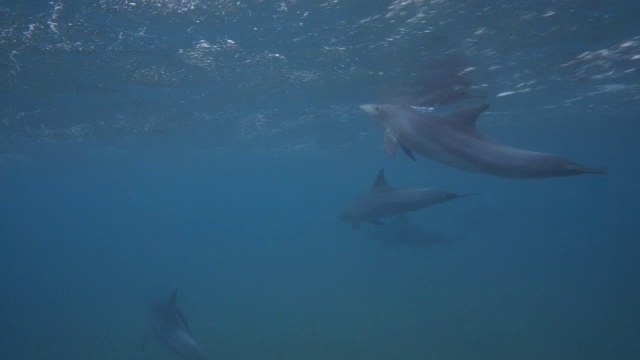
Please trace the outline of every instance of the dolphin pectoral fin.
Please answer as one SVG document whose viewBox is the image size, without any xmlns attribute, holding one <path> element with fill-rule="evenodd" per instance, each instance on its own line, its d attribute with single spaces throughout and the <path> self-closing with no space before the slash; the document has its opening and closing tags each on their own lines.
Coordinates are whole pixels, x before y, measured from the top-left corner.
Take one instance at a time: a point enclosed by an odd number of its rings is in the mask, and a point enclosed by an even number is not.
<svg viewBox="0 0 640 360">
<path fill-rule="evenodd" d="M 384 138 L 384 146 L 385 152 L 392 158 L 396 157 L 395 156 L 395 150 L 398 143 L 397 139 L 391 131 L 387 130 L 385 133 Z"/>
<path fill-rule="evenodd" d="M 400 146 L 404 152 L 408 157 L 414 161 L 416 161 L 416 160 L 411 150 L 411 149 L 408 148 L 401 144 L 400 145 Z"/>
<path fill-rule="evenodd" d="M 374 219 L 369 221 L 371 224 L 378 225 L 382 225 L 385 224 L 378 219 Z"/>
<path fill-rule="evenodd" d="M 360 230 L 361 229 L 360 224 L 359 222 L 354 221 L 350 224 L 352 225 L 353 229 L 358 230 Z"/>
</svg>

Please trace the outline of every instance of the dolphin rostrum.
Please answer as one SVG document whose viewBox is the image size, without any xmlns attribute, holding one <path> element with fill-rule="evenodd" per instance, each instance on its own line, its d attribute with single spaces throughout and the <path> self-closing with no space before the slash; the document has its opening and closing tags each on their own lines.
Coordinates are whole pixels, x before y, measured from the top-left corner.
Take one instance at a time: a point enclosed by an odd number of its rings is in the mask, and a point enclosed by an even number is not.
<svg viewBox="0 0 640 360">
<path fill-rule="evenodd" d="M 191 335 L 187 322 L 183 315 L 176 305 L 176 299 L 177 289 L 172 292 L 168 301 L 159 301 L 151 305 L 154 316 L 151 323 L 151 328 L 152 332 L 159 340 L 164 345 L 183 359 L 188 360 L 203 360 L 205 357 L 198 344 Z"/>
<path fill-rule="evenodd" d="M 384 136 L 384 147 L 387 154 L 393 157 L 398 144 L 407 155 L 415 161 L 414 152 L 444 164 L 472 172 L 483 173 L 506 178 L 544 178 L 575 175 L 586 173 L 597 174 L 606 173 L 606 168 L 589 168 L 552 154 L 528 151 L 510 147 L 490 138 L 477 130 L 476 119 L 489 105 L 482 105 L 464 109 L 447 116 L 437 116 L 406 106 L 366 104 L 359 107 L 374 118 L 386 129 Z"/>
<path fill-rule="evenodd" d="M 352 201 L 350 205 L 341 212 L 339 216 L 342 221 L 350 222 L 354 229 L 360 229 L 360 222 L 367 222 L 378 225 L 382 225 L 381 218 L 389 217 L 411 211 L 415 211 L 426 207 L 458 198 L 471 195 L 473 194 L 460 195 L 444 191 L 431 189 L 401 189 L 390 186 L 387 182 L 384 175 L 384 169 L 380 169 L 372 189 L 365 193 L 357 195 Z"/>
</svg>

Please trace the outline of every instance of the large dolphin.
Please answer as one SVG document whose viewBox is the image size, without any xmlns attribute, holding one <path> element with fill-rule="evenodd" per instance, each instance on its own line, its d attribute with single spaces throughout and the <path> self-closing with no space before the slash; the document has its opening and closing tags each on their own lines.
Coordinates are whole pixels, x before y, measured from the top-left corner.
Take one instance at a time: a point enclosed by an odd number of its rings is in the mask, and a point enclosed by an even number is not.
<svg viewBox="0 0 640 360">
<path fill-rule="evenodd" d="M 400 214 L 411 211 L 415 211 L 429 206 L 466 196 L 472 194 L 460 195 L 440 190 L 428 189 L 400 189 L 389 186 L 384 175 L 384 169 L 380 169 L 374 184 L 371 190 L 365 193 L 357 195 L 352 201 L 351 204 L 342 211 L 339 216 L 342 221 L 350 222 L 355 229 L 360 229 L 360 222 L 367 222 L 378 225 L 383 224 L 379 219 Z"/>
<path fill-rule="evenodd" d="M 472 172 L 483 173 L 506 178 L 544 178 L 575 175 L 586 173 L 597 174 L 607 173 L 605 168 L 589 168 L 552 154 L 528 151 L 510 147 L 488 137 L 477 130 L 476 119 L 489 105 L 483 105 L 467 108 L 447 116 L 438 116 L 421 111 L 408 106 L 366 104 L 359 107 L 377 120 L 386 130 L 384 137 L 384 147 L 387 154 L 393 157 L 398 144 L 406 154 L 415 161 L 414 152 L 444 164 Z"/>
<path fill-rule="evenodd" d="M 164 345 L 183 359 L 188 360 L 203 360 L 205 357 L 198 344 L 191 335 L 188 325 L 183 315 L 176 305 L 176 298 L 177 290 L 173 290 L 168 301 L 158 301 L 151 305 L 154 316 L 151 322 L 151 331 L 160 341 Z"/>
</svg>

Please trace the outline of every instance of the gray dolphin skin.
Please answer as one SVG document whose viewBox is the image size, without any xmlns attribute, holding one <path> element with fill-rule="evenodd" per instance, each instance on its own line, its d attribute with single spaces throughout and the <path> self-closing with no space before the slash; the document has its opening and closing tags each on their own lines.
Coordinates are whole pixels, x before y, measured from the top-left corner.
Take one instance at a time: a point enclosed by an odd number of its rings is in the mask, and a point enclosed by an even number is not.
<svg viewBox="0 0 640 360">
<path fill-rule="evenodd" d="M 176 298 L 177 290 L 173 290 L 168 301 L 160 301 L 150 305 L 154 315 L 151 324 L 151 331 L 159 340 L 164 345 L 184 360 L 203 360 L 205 357 L 199 346 L 192 336 L 187 323 L 183 315 L 176 305 Z"/>
<path fill-rule="evenodd" d="M 455 240 L 447 236 L 426 231 L 419 226 L 415 225 L 410 222 L 405 214 L 401 214 L 395 219 L 376 229 L 372 234 L 372 238 L 381 244 L 384 248 L 389 249 L 396 246 L 409 246 L 422 247 L 438 245 L 452 244 Z"/>
<path fill-rule="evenodd" d="M 607 168 L 589 168 L 552 154 L 522 150 L 505 145 L 479 132 L 476 127 L 476 120 L 481 113 L 487 109 L 489 105 L 483 105 L 467 108 L 446 116 L 438 116 L 421 111 L 408 106 L 366 104 L 359 107 L 379 122 L 386 130 L 384 136 L 384 148 L 389 156 L 394 157 L 396 146 L 400 146 L 407 156 L 415 160 L 413 152 L 450 166 L 472 172 L 481 173 L 507 178 L 545 178 L 576 175 L 588 173 L 593 174 L 606 174 Z"/>
<path fill-rule="evenodd" d="M 460 195 L 444 191 L 431 189 L 400 189 L 389 186 L 385 178 L 384 169 L 380 169 L 374 184 L 371 190 L 365 193 L 358 195 L 352 200 L 351 204 L 340 213 L 339 218 L 343 221 L 351 223 L 354 229 L 360 229 L 361 222 L 367 222 L 378 225 L 382 225 L 381 218 L 389 217 L 412 211 L 415 211 L 426 207 L 473 194 Z"/>
</svg>

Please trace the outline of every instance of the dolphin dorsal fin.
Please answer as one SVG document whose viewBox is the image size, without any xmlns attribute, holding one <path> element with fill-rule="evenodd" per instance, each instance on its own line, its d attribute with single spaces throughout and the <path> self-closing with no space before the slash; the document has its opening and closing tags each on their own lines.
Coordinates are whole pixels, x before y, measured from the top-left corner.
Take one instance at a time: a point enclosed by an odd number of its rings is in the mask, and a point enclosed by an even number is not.
<svg viewBox="0 0 640 360">
<path fill-rule="evenodd" d="M 378 173 L 375 181 L 372 189 L 388 188 L 389 186 L 385 178 L 384 172 L 384 168 L 381 168 Z"/>
<path fill-rule="evenodd" d="M 176 306 L 176 303 L 177 289 L 174 289 L 171 294 L 169 300 L 169 304 L 173 306 Z"/>
<path fill-rule="evenodd" d="M 481 105 L 463 109 L 456 112 L 450 115 L 451 120 L 470 127 L 475 128 L 476 126 L 476 121 L 480 114 L 486 110 L 490 106 L 486 104 Z"/>
</svg>

